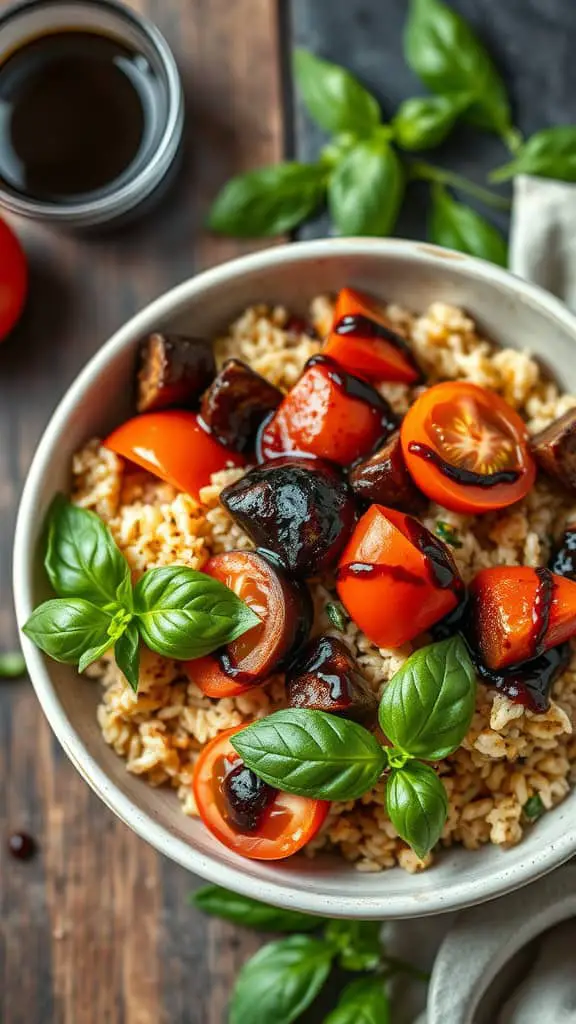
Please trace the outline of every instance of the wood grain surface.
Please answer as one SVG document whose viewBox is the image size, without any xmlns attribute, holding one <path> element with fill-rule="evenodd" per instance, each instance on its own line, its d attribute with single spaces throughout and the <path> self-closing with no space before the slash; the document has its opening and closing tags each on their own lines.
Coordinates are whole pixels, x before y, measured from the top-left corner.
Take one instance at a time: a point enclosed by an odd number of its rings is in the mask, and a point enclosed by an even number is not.
<svg viewBox="0 0 576 1024">
<path fill-rule="evenodd" d="M 198 881 L 157 854 L 116 819 L 83 782 L 52 737 L 28 682 L 0 683 L 0 1021 L 4 1024 L 222 1024 L 231 981 L 244 959 L 257 948 L 259 938 L 217 921 L 207 921 L 187 904 L 187 896 Z M 248 246 L 207 236 L 201 225 L 218 185 L 239 170 L 280 159 L 284 145 L 276 4 L 265 0 L 142 0 L 134 5 L 158 23 L 175 52 L 184 82 L 187 106 L 187 132 L 184 163 L 177 183 L 159 208 L 134 227 L 97 239 L 67 237 L 28 223 L 17 223 L 31 266 L 30 298 L 23 321 L 0 352 L 0 650 L 16 646 L 10 579 L 12 533 L 19 492 L 35 446 L 54 406 L 83 363 L 119 325 L 151 299 L 197 270 L 245 251 Z M 6 856 L 7 836 L 21 828 L 38 838 L 39 856 L 26 864 Z"/>
</svg>

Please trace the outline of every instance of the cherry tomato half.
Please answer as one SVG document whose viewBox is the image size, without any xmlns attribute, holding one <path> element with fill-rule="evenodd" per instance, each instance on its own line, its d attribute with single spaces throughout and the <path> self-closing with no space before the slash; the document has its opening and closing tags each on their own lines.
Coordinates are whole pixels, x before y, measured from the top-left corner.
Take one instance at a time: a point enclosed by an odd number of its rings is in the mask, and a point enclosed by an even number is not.
<svg viewBox="0 0 576 1024">
<path fill-rule="evenodd" d="M 381 306 L 368 296 L 349 288 L 344 288 L 339 293 L 336 304 L 332 329 L 324 345 L 323 352 L 331 357 L 349 372 L 374 380 L 414 383 L 422 379 L 421 371 L 407 342 L 392 326 Z"/>
<path fill-rule="evenodd" d="M 370 451 L 396 427 L 396 421 L 389 406 L 369 384 L 343 371 L 330 359 L 318 355 L 308 362 L 300 379 L 287 395 L 271 418 L 261 431 L 258 443 L 260 461 L 287 454 L 312 455 L 345 466 Z"/>
<path fill-rule="evenodd" d="M 195 413 L 177 410 L 166 410 L 139 415 L 127 421 L 113 431 L 105 441 L 104 445 L 126 459 L 139 465 L 151 473 L 198 499 L 200 489 L 210 483 L 212 473 L 234 466 L 243 466 L 246 462 L 242 455 L 223 446 L 202 427 Z"/>
<path fill-rule="evenodd" d="M 0 218 L 0 341 L 6 337 L 15 325 L 21 314 L 27 293 L 28 275 L 27 264 L 23 250 L 17 237 L 5 221 Z"/>
<path fill-rule="evenodd" d="M 449 382 L 436 385 L 423 392 L 407 412 L 401 427 L 402 450 L 408 469 L 416 484 L 430 499 L 451 510 L 467 513 L 485 512 L 505 507 L 523 498 L 533 486 L 537 469 L 528 449 L 528 437 L 525 425 L 519 415 L 497 394 L 482 387 L 464 382 Z"/>
<path fill-rule="evenodd" d="M 477 574 L 470 587 L 470 633 L 473 646 L 477 648 L 483 662 L 491 669 L 500 669 L 529 660 L 562 643 L 576 634 L 576 582 L 552 573 L 547 569 L 507 566 L 486 568 Z"/>
<path fill-rule="evenodd" d="M 221 733 L 204 748 L 195 766 L 193 780 L 193 790 L 199 813 L 204 824 L 217 839 L 230 849 L 247 858 L 261 860 L 273 860 L 282 859 L 295 853 L 314 837 L 324 822 L 330 805 L 326 802 L 276 791 L 275 795 L 256 831 L 251 833 L 239 832 L 230 822 L 222 787 L 224 778 L 234 765 L 243 763 L 230 742 L 230 737 L 246 726 L 240 726 Z"/>
<path fill-rule="evenodd" d="M 373 504 L 360 520 L 341 557 L 337 574 L 337 588 L 339 596 L 353 620 L 377 647 L 396 648 L 413 639 L 454 610 L 461 600 L 463 585 L 448 548 L 414 518 L 402 512 Z"/>
<path fill-rule="evenodd" d="M 213 698 L 237 695 L 266 680 L 273 671 L 280 670 L 287 657 L 297 651 L 307 638 L 312 622 L 312 603 L 305 585 L 289 578 L 279 567 L 272 565 L 261 553 L 250 551 L 233 551 L 217 555 L 208 561 L 203 571 L 225 584 L 263 620 L 216 654 L 186 662 L 185 669 L 191 680 L 208 696 Z"/>
</svg>

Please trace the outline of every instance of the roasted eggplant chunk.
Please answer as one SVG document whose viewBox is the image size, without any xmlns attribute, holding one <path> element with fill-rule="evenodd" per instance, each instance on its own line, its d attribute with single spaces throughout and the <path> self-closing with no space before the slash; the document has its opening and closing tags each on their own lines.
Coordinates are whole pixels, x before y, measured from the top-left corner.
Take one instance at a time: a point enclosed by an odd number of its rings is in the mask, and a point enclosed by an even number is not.
<svg viewBox="0 0 576 1024">
<path fill-rule="evenodd" d="M 225 488 L 220 495 L 221 503 L 257 546 L 275 554 L 290 572 L 307 577 L 335 564 L 348 539 L 356 520 L 355 502 L 350 488 L 337 468 L 319 459 L 281 457 L 253 469 L 235 483 Z"/>
<path fill-rule="evenodd" d="M 378 701 L 343 641 L 328 634 L 310 641 L 291 668 L 285 680 L 289 707 L 319 710 L 354 720 L 366 726 L 374 725 L 377 717 Z"/>
<path fill-rule="evenodd" d="M 358 462 L 349 473 L 349 482 L 356 495 L 366 501 L 379 504 L 411 513 L 421 512 L 425 504 L 425 499 L 413 482 L 406 467 L 402 451 L 399 431 L 395 431 L 388 439 L 385 444 L 372 455 Z"/>
<path fill-rule="evenodd" d="M 205 340 L 173 334 L 153 333 L 141 343 L 139 354 L 140 363 L 137 382 L 137 412 L 155 411 L 177 406 L 189 408 L 198 404 L 201 395 L 215 375 L 216 370 L 212 345 Z"/>
<path fill-rule="evenodd" d="M 570 410 L 532 438 L 530 448 L 535 459 L 542 470 L 561 484 L 567 489 L 576 490 L 576 408 Z"/>
<path fill-rule="evenodd" d="M 202 398 L 201 415 L 205 424 L 222 444 L 239 451 L 245 451 L 252 446 L 257 430 L 264 418 L 279 405 L 283 397 L 282 392 L 238 359 L 228 359 Z"/>
</svg>

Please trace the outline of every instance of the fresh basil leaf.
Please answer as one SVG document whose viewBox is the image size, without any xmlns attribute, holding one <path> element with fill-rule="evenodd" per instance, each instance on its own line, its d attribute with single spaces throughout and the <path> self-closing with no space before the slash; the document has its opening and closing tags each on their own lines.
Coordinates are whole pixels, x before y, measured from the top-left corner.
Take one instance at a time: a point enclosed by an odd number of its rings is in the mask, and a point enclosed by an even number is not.
<svg viewBox="0 0 576 1024">
<path fill-rule="evenodd" d="M 442 95 L 469 93 L 474 100 L 466 111 L 466 120 L 504 135 L 511 124 L 510 107 L 504 84 L 489 55 L 462 17 L 440 0 L 411 0 L 404 38 L 405 57 L 409 65 L 432 92 Z"/>
<path fill-rule="evenodd" d="M 317 996 L 327 979 L 334 953 L 331 945 L 327 942 L 304 935 L 294 935 L 262 947 L 241 969 L 234 987 L 230 1009 L 230 1024 L 290 1024 L 298 1018 Z"/>
<path fill-rule="evenodd" d="M 78 662 L 78 670 L 80 673 L 84 672 L 87 667 L 100 658 L 112 647 L 112 639 L 109 636 L 99 644 L 94 645 L 86 649 L 82 654 Z"/>
<path fill-rule="evenodd" d="M 243 926 L 263 931 L 283 932 L 287 933 L 315 931 L 324 924 L 325 919 L 296 911 L 274 907 L 267 904 L 230 891 L 216 885 L 207 885 L 191 895 L 191 902 L 204 913 L 224 919 Z"/>
<path fill-rule="evenodd" d="M 124 675 L 134 692 L 138 692 L 139 678 L 140 646 L 140 637 L 136 623 L 132 621 L 127 626 L 124 632 L 116 641 L 114 648 L 114 654 L 117 666 Z"/>
<path fill-rule="evenodd" d="M 382 960 L 383 950 L 381 938 L 382 922 L 377 921 L 339 920 L 329 921 L 325 931 L 325 938 L 332 943 L 338 951 L 340 965 L 343 969 L 351 971 L 362 971 L 375 970 Z"/>
<path fill-rule="evenodd" d="M 338 1005 L 324 1020 L 324 1024 L 391 1024 L 390 1003 L 381 978 L 372 977 L 358 979 L 347 986 L 342 992 Z"/>
<path fill-rule="evenodd" d="M 384 236 L 391 233 L 396 223 L 405 188 L 404 172 L 399 157 L 387 141 L 382 139 L 360 141 L 340 162 L 333 171 L 329 181 L 328 200 L 331 217 L 340 235 Z"/>
<path fill-rule="evenodd" d="M 26 664 L 23 656 L 19 651 L 0 653 L 0 678 L 9 679 L 22 677 L 26 672 Z"/>
<path fill-rule="evenodd" d="M 432 188 L 432 205 L 429 229 L 429 236 L 431 241 L 444 247 L 458 250 L 503 266 L 507 266 L 507 247 L 504 238 L 496 228 L 473 209 L 464 204 L 455 201 L 441 185 L 435 184 Z"/>
<path fill-rule="evenodd" d="M 98 648 L 106 642 L 111 621 L 111 616 L 96 606 L 81 598 L 67 598 L 50 600 L 40 605 L 32 614 L 23 628 L 23 632 L 38 647 L 57 661 L 69 664 L 77 664 L 86 650 Z"/>
<path fill-rule="evenodd" d="M 448 136 L 458 118 L 471 102 L 470 94 L 453 94 L 445 96 L 417 97 L 406 99 L 400 106 L 392 122 L 396 142 L 403 150 L 414 151 L 436 147 Z"/>
<path fill-rule="evenodd" d="M 247 766 L 268 784 L 287 792 L 328 800 L 350 800 L 359 797 L 375 785 L 386 764 L 386 757 L 381 746 L 370 732 L 354 722 L 320 711 L 305 709 L 289 709 L 279 711 L 251 724 L 231 738 L 232 744 Z"/>
<path fill-rule="evenodd" d="M 60 597 L 71 597 L 82 598 L 97 605 L 117 603 L 119 592 L 127 608 L 131 599 L 130 571 L 127 563 L 104 523 L 93 512 L 77 507 L 65 499 L 62 495 L 58 495 L 51 506 L 48 523 L 48 545 L 45 560 L 45 566 L 53 588 Z"/>
<path fill-rule="evenodd" d="M 181 565 L 148 570 L 139 581 L 134 592 L 134 606 L 142 639 L 150 649 L 166 657 L 182 660 L 198 658 L 233 640 L 260 623 L 258 616 L 225 585 L 204 573 Z"/>
<path fill-rule="evenodd" d="M 286 162 L 246 173 L 231 179 L 218 194 L 210 212 L 208 224 L 213 231 L 237 237 L 252 238 L 275 236 L 289 231 L 312 214 L 322 200 L 326 186 L 326 169 L 320 165 Z"/>
<path fill-rule="evenodd" d="M 379 719 L 382 730 L 392 743 L 410 756 L 429 760 L 440 760 L 458 748 L 469 729 L 475 708 L 476 680 L 474 668 L 463 639 L 458 635 L 422 648 L 411 655 L 386 686 L 380 705 Z"/>
<path fill-rule="evenodd" d="M 576 126 L 557 126 L 539 131 L 526 140 L 519 148 L 513 160 L 490 174 L 490 180 L 494 182 L 503 182 L 520 173 L 572 182 L 576 181 Z"/>
<path fill-rule="evenodd" d="M 439 840 L 448 815 L 448 800 L 444 785 L 431 767 L 413 759 L 400 769 L 392 769 L 387 781 L 386 790 L 386 805 L 389 818 L 400 836 L 412 848 L 419 858 L 423 859 Z"/>
<path fill-rule="evenodd" d="M 530 821 L 535 821 L 544 814 L 546 809 L 539 794 L 533 794 L 525 803 L 522 808 L 525 817 Z"/>
<path fill-rule="evenodd" d="M 378 102 L 358 81 L 349 71 L 342 67 L 322 59 L 303 49 L 297 49 L 294 54 L 293 65 L 296 84 L 310 115 L 323 129 L 332 134 L 344 133 L 348 132 L 360 137 L 369 135 L 380 122 L 380 111 Z"/>
</svg>

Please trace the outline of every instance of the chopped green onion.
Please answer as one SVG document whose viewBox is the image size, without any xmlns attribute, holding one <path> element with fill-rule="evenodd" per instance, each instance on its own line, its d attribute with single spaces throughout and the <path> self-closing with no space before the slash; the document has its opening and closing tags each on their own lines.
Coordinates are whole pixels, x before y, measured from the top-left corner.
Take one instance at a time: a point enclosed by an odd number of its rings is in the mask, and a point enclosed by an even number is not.
<svg viewBox="0 0 576 1024">
<path fill-rule="evenodd" d="M 438 521 L 436 524 L 436 529 L 435 531 L 438 537 L 448 544 L 455 548 L 462 548 L 462 543 L 458 536 L 457 530 L 451 524 L 444 521 Z"/>
<path fill-rule="evenodd" d="M 526 818 L 530 821 L 536 821 L 545 811 L 545 807 L 539 795 L 535 794 L 527 800 L 523 807 L 523 812 Z"/>
<path fill-rule="evenodd" d="M 0 678 L 18 678 L 24 675 L 26 671 L 26 664 L 22 655 L 19 651 L 0 653 Z"/>
<path fill-rule="evenodd" d="M 329 602 L 326 606 L 326 613 L 330 621 L 335 628 L 341 631 L 345 631 L 348 622 L 348 618 L 342 605 L 338 602 Z"/>
</svg>

